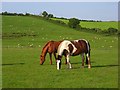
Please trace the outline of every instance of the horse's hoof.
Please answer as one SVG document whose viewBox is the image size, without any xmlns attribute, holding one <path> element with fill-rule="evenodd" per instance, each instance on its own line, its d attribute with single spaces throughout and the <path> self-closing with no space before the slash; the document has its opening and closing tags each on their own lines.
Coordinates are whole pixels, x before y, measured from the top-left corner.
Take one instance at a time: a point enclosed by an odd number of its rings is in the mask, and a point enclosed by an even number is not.
<svg viewBox="0 0 120 90">
<path fill-rule="evenodd" d="M 84 68 L 84 66 L 80 67 L 83 68 Z"/>
<path fill-rule="evenodd" d="M 88 66 L 89 70 L 91 67 L 92 66 Z"/>
<path fill-rule="evenodd" d="M 52 62 L 50 62 L 50 65 L 52 65 Z"/>
<path fill-rule="evenodd" d="M 68 69 L 72 69 L 72 67 L 68 67 Z"/>
</svg>

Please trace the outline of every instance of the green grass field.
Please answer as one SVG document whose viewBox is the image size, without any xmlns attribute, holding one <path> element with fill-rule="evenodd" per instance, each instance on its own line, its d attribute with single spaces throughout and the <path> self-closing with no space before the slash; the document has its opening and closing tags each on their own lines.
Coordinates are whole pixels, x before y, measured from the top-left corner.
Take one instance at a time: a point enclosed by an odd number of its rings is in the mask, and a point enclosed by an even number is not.
<svg viewBox="0 0 120 90">
<path fill-rule="evenodd" d="M 80 24 L 82 27 L 87 28 L 98 28 L 102 30 L 107 30 L 109 28 L 114 28 L 118 29 L 118 22 L 116 21 L 110 21 L 96 22 L 89 22 L 81 21 Z M 67 20 L 54 18 L 50 18 L 53 20 L 60 20 L 67 24 L 68 24 L 69 21 Z"/>
<path fill-rule="evenodd" d="M 114 36 L 107 36 L 78 31 L 71 29 L 67 27 L 60 26 L 37 18 L 32 17 L 20 16 L 3 16 L 2 18 L 3 22 L 2 24 L 3 28 L 2 35 L 3 33 L 2 48 L 2 87 L 5 88 L 117 88 L 118 86 L 118 38 Z M 64 58 L 63 56 L 62 63 L 62 69 L 58 71 L 56 68 L 55 60 L 53 57 L 53 65 L 50 65 L 49 55 L 47 55 L 45 63 L 43 65 L 39 65 L 39 58 L 42 48 L 45 44 L 47 42 L 50 40 L 64 40 L 62 39 L 67 39 L 71 40 L 78 39 L 85 39 L 89 41 L 91 45 L 91 60 L 92 68 L 88 70 L 87 65 L 85 68 L 81 68 L 81 63 L 82 61 L 80 56 L 72 57 L 70 57 L 73 69 L 67 69 L 67 65 L 64 64 Z M 34 47 L 29 47 L 32 45 Z"/>
</svg>

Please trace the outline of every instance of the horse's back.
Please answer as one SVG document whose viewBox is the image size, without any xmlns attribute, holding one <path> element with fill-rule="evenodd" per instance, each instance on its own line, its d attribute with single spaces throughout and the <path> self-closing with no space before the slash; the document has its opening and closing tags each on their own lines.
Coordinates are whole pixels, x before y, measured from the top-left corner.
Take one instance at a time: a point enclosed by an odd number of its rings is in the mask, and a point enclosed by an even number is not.
<svg viewBox="0 0 120 90">
<path fill-rule="evenodd" d="M 62 41 L 49 41 L 48 44 L 48 48 L 49 46 L 48 51 L 50 53 L 57 53 L 58 46 L 59 46 Z"/>
<path fill-rule="evenodd" d="M 65 50 L 69 51 L 67 52 L 70 53 L 70 55 L 78 55 L 82 53 L 87 53 L 89 48 L 89 44 L 88 46 L 89 42 L 88 41 L 84 39 L 79 39 L 81 40 L 72 40 L 74 41 L 65 40 L 62 42 L 61 43 L 58 48 L 58 54 L 61 55 L 62 55 L 63 51 Z"/>
</svg>

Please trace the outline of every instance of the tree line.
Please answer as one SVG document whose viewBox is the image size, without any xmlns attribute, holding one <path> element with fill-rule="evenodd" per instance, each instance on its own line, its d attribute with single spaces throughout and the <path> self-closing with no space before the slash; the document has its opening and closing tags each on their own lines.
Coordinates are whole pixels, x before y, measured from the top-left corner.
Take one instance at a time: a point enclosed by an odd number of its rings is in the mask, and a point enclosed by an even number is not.
<svg viewBox="0 0 120 90">
<path fill-rule="evenodd" d="M 2 12 L 1 15 L 5 15 L 16 16 L 27 16 L 31 14 L 27 13 L 24 13 L 26 14 L 20 13 L 12 13 L 5 11 L 6 12 Z"/>
</svg>

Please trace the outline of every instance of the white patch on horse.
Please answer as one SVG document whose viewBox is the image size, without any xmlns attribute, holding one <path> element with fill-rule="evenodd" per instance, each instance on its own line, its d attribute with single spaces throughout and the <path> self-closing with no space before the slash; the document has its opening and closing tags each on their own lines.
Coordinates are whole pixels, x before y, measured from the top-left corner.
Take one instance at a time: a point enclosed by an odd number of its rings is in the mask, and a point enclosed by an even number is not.
<svg viewBox="0 0 120 90">
<path fill-rule="evenodd" d="M 80 39 L 83 40 L 86 42 L 88 50 L 90 50 L 90 48 L 88 44 L 88 41 L 84 39 Z"/>
<path fill-rule="evenodd" d="M 74 40 L 74 42 L 78 42 L 80 40 Z"/>
<path fill-rule="evenodd" d="M 61 69 L 58 67 L 60 67 L 59 64 L 60 64 L 60 60 L 57 60 L 57 70 Z"/>
<path fill-rule="evenodd" d="M 62 55 L 65 48 L 66 51 L 67 50 L 70 55 L 72 55 L 77 49 L 70 41 L 66 40 L 65 40 L 62 42 L 61 43 L 58 48 L 58 55 Z M 73 46 L 73 50 L 72 53 L 70 53 L 68 45 L 71 44 Z"/>
<path fill-rule="evenodd" d="M 71 69 L 72 67 L 69 59 L 69 55 L 67 55 L 67 59 L 68 67 L 69 68 Z"/>
</svg>

